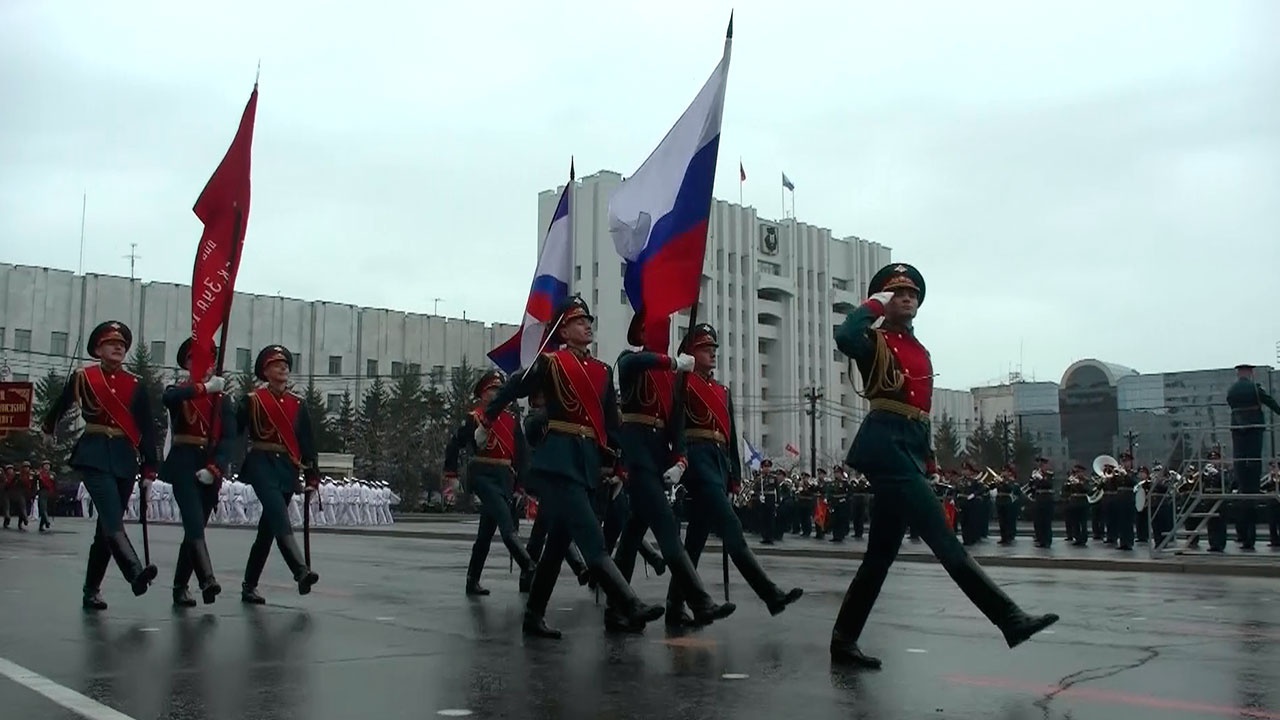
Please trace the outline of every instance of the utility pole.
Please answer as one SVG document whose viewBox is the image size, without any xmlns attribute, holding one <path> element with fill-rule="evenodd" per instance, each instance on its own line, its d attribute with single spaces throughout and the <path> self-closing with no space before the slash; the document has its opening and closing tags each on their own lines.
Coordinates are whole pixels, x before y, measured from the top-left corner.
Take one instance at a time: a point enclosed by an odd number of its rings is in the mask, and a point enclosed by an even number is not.
<svg viewBox="0 0 1280 720">
<path fill-rule="evenodd" d="M 136 279 L 135 271 L 136 261 L 140 256 L 136 253 L 137 243 L 135 242 L 130 244 L 131 252 L 123 257 L 130 259 L 130 280 Z"/>
<path fill-rule="evenodd" d="M 438 316 L 438 306 L 443 298 L 435 297 L 437 298 L 433 298 L 433 313 L 431 314 Z"/>
<path fill-rule="evenodd" d="M 1124 436 L 1128 443 L 1128 452 L 1131 457 L 1133 456 L 1134 450 L 1137 445 L 1135 441 L 1140 434 L 1135 432 L 1130 428 Z"/>
<path fill-rule="evenodd" d="M 810 421 L 810 456 L 811 464 L 810 473 L 811 477 L 817 477 L 817 439 L 816 435 L 817 401 L 823 396 L 822 391 L 815 386 L 806 388 L 804 397 L 809 402 L 809 409 L 805 412 L 809 415 Z"/>
</svg>

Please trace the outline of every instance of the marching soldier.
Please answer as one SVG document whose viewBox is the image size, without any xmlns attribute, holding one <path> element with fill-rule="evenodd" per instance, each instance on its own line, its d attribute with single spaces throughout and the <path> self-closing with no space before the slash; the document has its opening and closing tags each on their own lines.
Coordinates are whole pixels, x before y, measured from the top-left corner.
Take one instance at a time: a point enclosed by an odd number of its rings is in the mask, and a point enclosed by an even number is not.
<svg viewBox="0 0 1280 720">
<path fill-rule="evenodd" d="M 619 418 L 612 368 L 590 355 L 594 319 L 584 301 L 576 295 L 559 307 L 549 331 L 566 347 L 540 354 L 525 372 L 504 385 L 485 409 L 476 436 L 477 445 L 487 444 L 489 428 L 512 401 L 540 390 L 544 393 L 548 415 L 548 432 L 542 444 L 533 454 L 531 471 L 540 493 L 539 515 L 548 515 L 547 545 L 537 563 L 526 606 L 522 630 L 528 635 L 558 639 L 562 634 L 545 623 L 545 610 L 570 543 L 576 543 L 596 580 L 628 626 L 642 626 L 663 616 L 663 608 L 642 603 L 607 553 L 591 499 L 605 472 L 622 473 L 617 457 Z"/>
<path fill-rule="evenodd" d="M 1254 380 L 1253 365 L 1243 364 L 1236 366 L 1238 380 L 1228 389 L 1227 402 L 1231 410 L 1231 430 L 1234 464 L 1234 475 L 1240 494 L 1256 494 L 1260 492 L 1263 441 L 1266 420 L 1262 409 L 1264 405 L 1274 413 L 1280 414 L 1280 405 Z M 1253 550 L 1256 542 L 1256 501 L 1244 501 L 1240 507 L 1236 533 L 1244 550 Z"/>
<path fill-rule="evenodd" d="M 10 526 L 11 515 L 16 516 L 18 530 L 24 530 L 27 522 L 21 508 L 25 504 L 22 499 L 14 465 L 10 464 L 4 465 L 3 485 L 0 489 L 0 502 L 4 509 L 4 526 L 7 530 Z"/>
<path fill-rule="evenodd" d="M 625 579 L 630 582 L 645 533 L 652 527 L 665 563 L 672 571 L 671 583 L 679 588 L 692 610 L 692 617 L 667 609 L 667 625 L 703 626 L 729 615 L 737 608 L 734 604 L 717 605 L 712 599 L 680 539 L 679 529 L 664 490 L 679 483 L 688 465 L 683 434 L 683 414 L 673 412 L 677 372 L 688 373 L 694 369 L 694 358 L 686 353 L 673 358 L 664 353 L 668 341 L 669 322 L 657 322 L 647 329 L 644 313 L 635 314 L 628 331 L 628 343 L 633 349 L 623 350 L 617 362 L 622 411 L 621 441 L 628 479 L 626 492 L 631 497 L 633 513 L 626 526 L 614 558 Z M 636 628 L 625 625 L 616 609 L 611 607 L 606 610 L 606 626 L 616 630 L 631 631 Z"/>
<path fill-rule="evenodd" d="M 776 616 L 801 597 L 803 591 L 797 587 L 785 592 L 769 578 L 748 545 L 728 496 L 741 489 L 742 472 L 737 431 L 729 389 L 712 377 L 717 363 L 718 336 L 712 325 L 701 323 L 692 328 L 682 347 L 695 357 L 695 370 L 688 374 L 684 407 L 675 411 L 684 413 L 686 451 L 689 464 L 683 479 L 692 501 L 689 526 L 685 537 L 685 549 L 696 566 L 710 532 L 715 532 L 721 539 L 725 552 L 751 588 L 766 605 L 771 615 Z M 679 617 L 686 598 L 674 581 L 670 586 L 667 600 L 668 618 L 673 612 Z"/>
<path fill-rule="evenodd" d="M 856 362 L 871 408 L 851 446 L 846 464 L 866 474 L 875 493 L 867 552 L 846 593 L 832 632 L 830 651 L 833 661 L 871 668 L 880 668 L 881 660 L 864 654 L 858 647 L 858 639 L 900 545 L 907 522 L 917 529 L 961 590 L 1003 634 L 1011 649 L 1057 621 L 1057 615 L 1029 616 L 992 581 L 947 528 L 943 511 L 930 489 L 927 476 L 937 471 L 931 447 L 930 412 L 934 372 L 928 354 L 913 333 L 912 321 L 925 293 L 925 281 L 913 266 L 898 264 L 884 267 L 871 278 L 868 300 L 848 315 L 834 335 L 838 350 Z"/>
<path fill-rule="evenodd" d="M 1034 527 L 1035 543 L 1037 547 L 1047 548 L 1051 547 L 1053 537 L 1052 526 L 1054 507 L 1054 475 L 1047 458 L 1040 456 L 1035 459 L 1039 467 L 1033 473 L 1031 486 L 1034 493 Z"/>
<path fill-rule="evenodd" d="M 78 405 L 86 425 L 72 452 L 71 466 L 79 472 L 97 510 L 97 527 L 88 555 L 82 605 L 85 610 L 98 611 L 108 608 L 99 591 L 109 562 L 113 557 L 136 597 L 144 594 L 158 573 L 156 566 L 141 562 L 124 529 L 124 511 L 137 481 L 145 487 L 156 478 L 157 446 L 150 402 L 139 378 L 121 367 L 132 342 L 131 330 L 121 322 L 109 321 L 96 326 L 88 338 L 89 355 L 100 362 L 76 370 L 57 401 L 43 419 L 42 427 L 48 444 L 52 444 L 56 424 L 72 405 Z"/>
<path fill-rule="evenodd" d="M 524 431 L 531 456 L 533 451 L 540 447 L 549 430 L 549 422 L 543 392 L 537 391 L 529 396 L 530 411 L 524 421 Z M 547 530 L 547 516 L 538 511 L 534 519 L 526 548 L 531 560 L 536 566 L 545 545 Z M 590 580 L 590 573 L 576 545 L 571 544 L 565 556 L 565 561 L 578 580 L 580 586 L 586 586 Z M 523 480 L 525 494 L 534 499 L 536 505 L 539 491 L 535 477 L 526 470 Z M 519 593 L 529 593 L 533 578 L 533 569 L 528 572 L 522 572 L 519 581 Z"/>
<path fill-rule="evenodd" d="M 39 529 L 42 531 L 51 529 L 51 523 L 49 511 L 49 505 L 55 499 L 57 492 L 55 478 L 50 469 L 50 461 L 44 460 L 38 475 L 39 496 L 38 505 L 40 521 Z"/>
<path fill-rule="evenodd" d="M 205 535 L 205 528 L 218 500 L 219 486 L 229 470 L 231 444 L 229 439 L 236 436 L 235 417 L 230 398 L 223 395 L 225 379 L 214 376 L 211 367 L 199 381 L 189 376 L 182 383 L 167 387 L 163 394 L 163 402 L 168 411 L 171 430 L 171 446 L 163 466 L 162 476 L 171 484 L 183 526 L 184 538 L 179 548 L 173 587 L 173 606 L 192 607 L 197 604 L 188 591 L 188 582 L 194 571 L 205 604 L 212 604 L 222 589 L 215 578 Z M 194 340 L 189 338 L 180 345 L 177 354 L 178 366 L 190 372 L 190 351 Z"/>
<path fill-rule="evenodd" d="M 256 378 L 268 385 L 253 390 L 237 410 L 236 427 L 248 437 L 248 451 L 240 467 L 239 478 L 251 485 L 261 505 L 261 515 L 256 536 L 247 559 L 241 597 L 242 603 L 259 605 L 266 601 L 257 591 L 257 585 L 270 553 L 273 538 L 296 583 L 300 595 L 307 595 L 320 577 L 308 567 L 295 539 L 287 511 L 294 493 L 299 490 L 299 474 L 305 479 L 305 492 L 311 492 L 319 486 L 317 455 L 309 419 L 301 398 L 287 389 L 294 355 L 282 345 L 271 345 L 262 349 L 256 358 L 254 372 Z"/>
<path fill-rule="evenodd" d="M 447 481 L 457 481 L 459 452 L 465 447 L 471 448 L 472 456 L 467 469 L 467 480 L 470 491 L 480 498 L 480 520 L 467 571 L 465 593 L 469 596 L 484 596 L 490 594 L 479 583 L 495 529 L 524 577 L 533 572 L 534 564 L 527 550 L 519 543 L 510 511 L 510 498 L 525 472 L 529 453 L 523 429 L 515 414 L 509 409 L 502 410 L 488 427 L 487 442 L 482 446 L 476 443 L 476 430 L 481 424 L 481 410 L 493 399 L 505 379 L 499 371 L 491 370 L 481 375 L 471 391 L 478 404 L 467 416 L 446 446 L 443 471 Z"/>
<path fill-rule="evenodd" d="M 25 523 L 29 525 L 29 519 L 34 513 L 34 508 L 37 492 L 37 486 L 30 460 L 23 460 L 18 476 L 18 485 L 21 496 L 21 502 L 22 516 Z"/>
<path fill-rule="evenodd" d="M 1076 463 L 1073 467 L 1065 483 L 1062 491 L 1067 505 L 1065 517 L 1067 539 L 1073 546 L 1084 547 L 1088 545 L 1088 531 L 1087 522 L 1089 505 L 1088 500 L 1088 481 L 1084 474 L 1087 470 L 1083 465 Z"/>
<path fill-rule="evenodd" d="M 1010 545 L 1015 542 L 1017 529 L 1018 506 L 1015 501 L 1015 497 L 1020 491 L 1016 478 L 1017 470 L 1013 464 L 1008 464 L 1001 472 L 1001 477 L 996 486 L 997 491 L 996 500 L 996 510 L 1000 536 L 999 545 Z"/>
</svg>

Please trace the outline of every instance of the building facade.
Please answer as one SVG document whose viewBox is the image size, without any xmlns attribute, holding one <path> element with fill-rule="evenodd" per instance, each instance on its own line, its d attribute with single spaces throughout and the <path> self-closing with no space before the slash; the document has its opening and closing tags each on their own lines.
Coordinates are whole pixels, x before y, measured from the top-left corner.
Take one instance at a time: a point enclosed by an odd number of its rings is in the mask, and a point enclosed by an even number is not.
<svg viewBox="0 0 1280 720">
<path fill-rule="evenodd" d="M 344 391 L 350 391 L 356 403 L 377 376 L 388 382 L 405 373 L 445 377 L 465 362 L 473 366 L 490 366 L 486 353 L 517 330 L 514 326 L 326 302 L 236 292 L 227 345 L 226 366 L 229 371 L 249 372 L 260 347 L 281 342 L 295 354 L 294 383 L 301 388 L 313 383 L 334 413 Z M 177 377 L 176 356 L 178 347 L 190 334 L 190 286 L 95 274 L 80 275 L 56 269 L 0 264 L 0 373 L 16 380 L 36 380 L 52 370 L 62 375 L 88 355 L 84 347 L 89 332 L 100 320 L 122 320 L 133 330 L 134 344 L 146 343 L 154 363 L 165 368 L 165 380 Z"/>
<path fill-rule="evenodd" d="M 840 461 L 868 407 L 852 386 L 844 359 L 834 347 L 834 330 L 863 299 L 872 274 L 891 260 L 889 247 L 855 237 L 835 238 L 830 230 L 791 219 L 780 221 L 760 217 L 754 208 L 713 200 L 697 320 L 715 325 L 720 341 L 718 377 L 730 387 L 740 432 L 767 456 L 784 457 L 786 444 L 795 445 L 807 460 L 811 443 L 807 396 L 813 388 L 818 392 L 816 439 L 820 464 Z M 573 191 L 572 215 L 574 262 L 571 290 L 587 300 L 597 318 L 597 356 L 611 362 L 623 349 L 632 311 L 623 290 L 623 263 L 608 231 L 608 201 L 623 177 L 609 170 L 579 179 Z M 563 186 L 540 193 L 536 237 L 541 244 Z M 673 323 L 672 348 L 688 328 L 688 313 L 681 314 Z"/>
</svg>

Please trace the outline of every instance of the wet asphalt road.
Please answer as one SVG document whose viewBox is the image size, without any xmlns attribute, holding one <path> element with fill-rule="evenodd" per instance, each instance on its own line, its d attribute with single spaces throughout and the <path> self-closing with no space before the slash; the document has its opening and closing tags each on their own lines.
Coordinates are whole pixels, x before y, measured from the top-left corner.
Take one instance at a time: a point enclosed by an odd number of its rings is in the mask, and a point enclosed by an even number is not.
<svg viewBox="0 0 1280 720">
<path fill-rule="evenodd" d="M 896 564 L 861 643 L 886 661 L 881 672 L 832 670 L 826 648 L 830 625 L 856 563 L 810 558 L 763 558 L 779 585 L 805 587 L 805 597 L 774 619 L 733 571 L 731 593 L 740 608 L 733 617 L 701 631 L 670 637 L 659 621 L 640 636 L 606 636 L 593 595 L 565 574 L 551 602 L 548 621 L 566 631 L 563 641 L 523 640 L 520 631 L 522 599 L 496 542 L 483 582 L 494 594 L 473 602 L 461 593 L 469 544 L 429 539 L 318 535 L 313 538 L 314 565 L 322 579 L 311 595 L 300 598 L 274 549 L 261 589 L 270 605 L 248 609 L 237 602 L 240 576 L 252 533 L 212 529 L 209 543 L 224 594 L 217 604 L 179 613 L 171 611 L 169 588 L 180 529 L 153 527 L 152 556 L 162 573 L 149 594 L 135 600 L 113 565 L 103 590 L 110 610 L 88 617 L 78 607 L 89 523 L 64 517 L 52 535 L 0 533 L 0 657 L 124 714 L 111 716 L 100 705 L 87 711 L 93 718 L 308 718 L 421 718 L 452 714 L 483 718 L 1072 718 L 1280 718 L 1280 609 L 1274 580 L 1183 575 L 996 568 L 990 572 L 1028 611 L 1056 611 L 1064 617 L 1053 629 L 1011 652 L 936 565 Z M 78 716 L 0 672 L 0 703 L 4 717 L 60 719 Z M 641 576 L 635 584 L 643 599 L 660 602 L 667 579 Z M 707 574 L 715 595 L 721 596 L 718 557 L 708 556 Z M 141 551 L 140 529 L 129 530 Z"/>
</svg>

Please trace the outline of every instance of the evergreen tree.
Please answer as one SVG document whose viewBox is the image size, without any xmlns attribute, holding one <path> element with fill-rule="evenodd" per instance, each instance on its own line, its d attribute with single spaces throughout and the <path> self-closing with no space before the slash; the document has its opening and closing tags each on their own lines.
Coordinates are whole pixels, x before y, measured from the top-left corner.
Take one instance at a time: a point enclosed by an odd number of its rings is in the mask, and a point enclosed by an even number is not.
<svg viewBox="0 0 1280 720">
<path fill-rule="evenodd" d="M 1035 466 L 1035 460 L 1042 452 L 1042 448 L 1035 442 L 1029 432 L 1023 430 L 1016 432 L 1011 449 L 1011 457 L 1019 471 L 1019 477 L 1028 477 Z"/>
<path fill-rule="evenodd" d="M 324 398 L 313 384 L 309 384 L 303 394 L 303 406 L 307 413 L 314 443 L 318 452 L 337 452 L 340 442 L 332 423 L 327 415 L 327 410 Z"/>
<path fill-rule="evenodd" d="M 421 480 L 423 490 L 442 491 L 444 449 L 450 437 L 456 429 L 456 425 L 450 425 L 449 398 L 441 388 L 444 384 L 444 376 L 438 372 L 433 372 L 429 377 L 429 383 L 423 393 L 426 422 L 425 435 L 421 471 Z"/>
<path fill-rule="evenodd" d="M 475 400 L 472 394 L 473 387 L 483 373 L 484 369 L 473 366 L 464 358 L 459 366 L 454 369 L 445 392 L 445 403 L 448 423 L 448 427 L 455 428 L 465 420 L 466 416 L 475 406 Z"/>
<path fill-rule="evenodd" d="M 1016 434 L 1012 420 L 1006 415 L 1001 414 L 993 422 L 991 428 L 991 456 L 998 461 L 1000 467 L 1015 461 L 1013 449 Z"/>
<path fill-rule="evenodd" d="M 981 418 L 965 442 L 964 458 L 982 468 L 990 466 L 998 468 L 1000 464 L 998 458 L 993 461 L 991 452 L 992 446 L 991 428 Z"/>
<path fill-rule="evenodd" d="M 126 364 L 126 369 L 139 377 L 148 399 L 156 434 L 156 446 L 157 457 L 162 457 L 164 444 L 168 431 L 168 422 L 167 411 L 163 404 L 162 395 L 164 387 L 161 376 L 163 369 L 153 363 L 146 343 L 139 340 Z"/>
<path fill-rule="evenodd" d="M 385 447 L 387 434 L 390 427 L 387 416 L 388 395 L 382 379 L 378 376 L 362 398 L 361 406 L 356 418 L 353 451 L 355 455 L 355 469 L 358 476 L 365 479 L 382 479 L 382 471 L 385 460 Z"/>
<path fill-rule="evenodd" d="M 355 443 L 356 424 L 357 416 L 350 390 L 348 386 L 343 393 L 338 416 L 334 422 L 334 427 L 338 440 L 339 448 L 338 452 L 351 453 Z"/>
<path fill-rule="evenodd" d="M 940 469 L 956 469 L 959 464 L 959 458 L 961 454 L 961 444 L 956 432 L 954 419 L 945 413 L 936 426 L 934 434 L 935 458 Z"/>
<path fill-rule="evenodd" d="M 36 458 L 32 462 L 48 460 L 51 464 L 51 470 L 59 477 L 70 472 L 69 463 L 70 455 L 76 439 L 73 433 L 79 413 L 78 407 L 67 411 L 55 424 L 56 446 L 49 447 L 40 442 L 34 450 Z M 33 422 L 39 424 L 59 399 L 66 385 L 67 377 L 52 369 L 36 383 L 33 407 Z"/>
<path fill-rule="evenodd" d="M 387 398 L 386 415 L 389 425 L 396 429 L 385 438 L 385 463 L 382 478 L 389 482 L 400 497 L 417 497 L 421 494 L 422 482 L 422 469 L 426 460 L 425 448 L 427 435 L 427 407 L 421 376 L 414 374 L 405 374 L 398 377 Z"/>
</svg>

